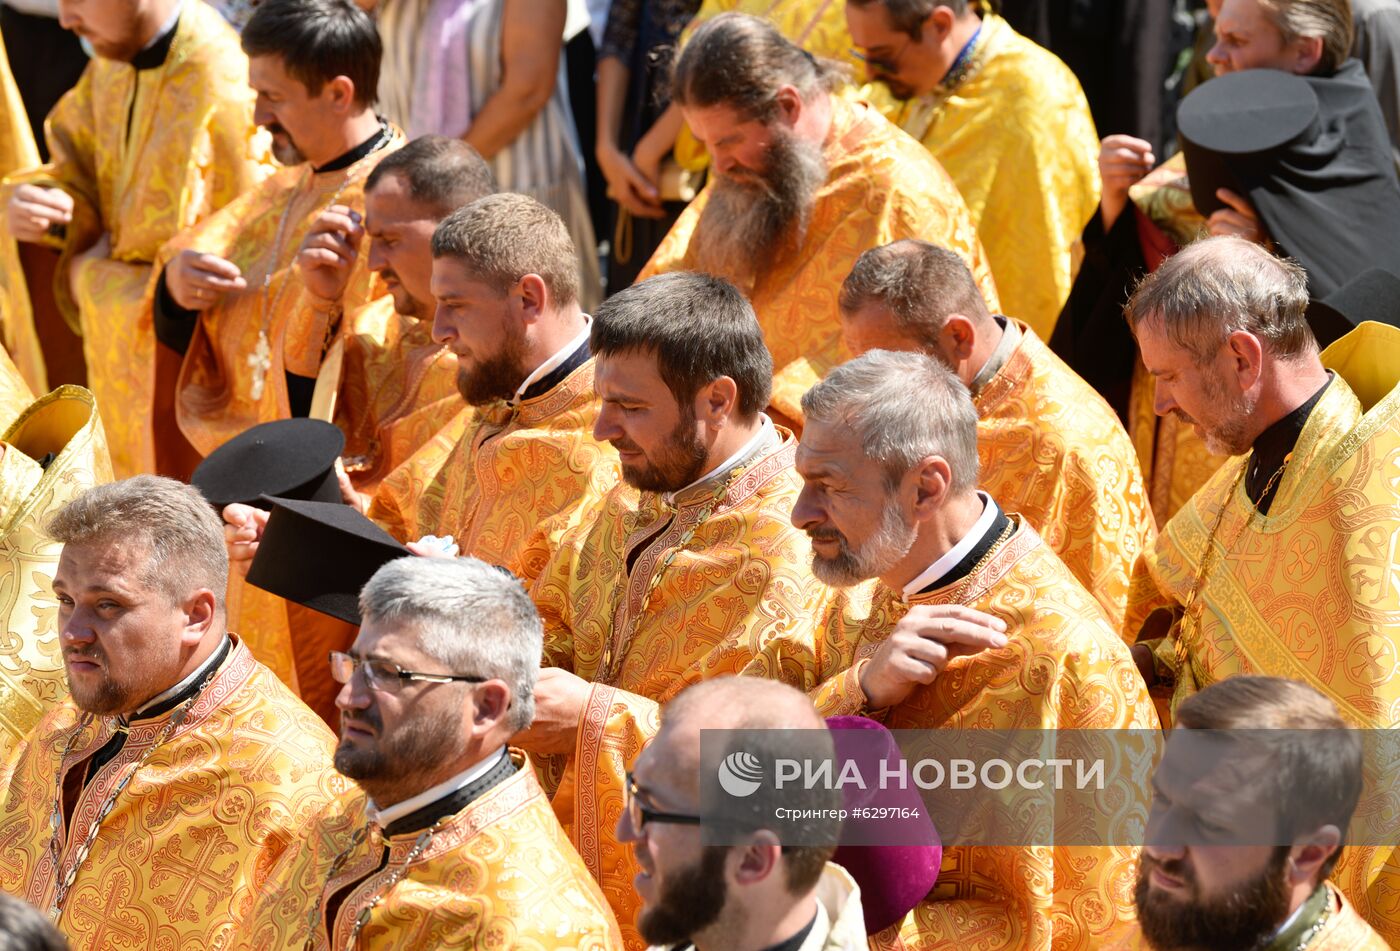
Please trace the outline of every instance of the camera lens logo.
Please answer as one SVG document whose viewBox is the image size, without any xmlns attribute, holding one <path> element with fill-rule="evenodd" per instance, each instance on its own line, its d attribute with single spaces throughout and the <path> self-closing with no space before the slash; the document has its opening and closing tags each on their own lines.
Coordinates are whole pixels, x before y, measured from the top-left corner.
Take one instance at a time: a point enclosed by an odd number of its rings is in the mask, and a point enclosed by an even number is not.
<svg viewBox="0 0 1400 951">
<path fill-rule="evenodd" d="M 723 790 L 728 794 L 737 798 L 742 798 L 753 794 L 760 787 L 763 777 L 762 763 L 753 754 L 743 751 L 737 751 L 727 756 L 720 764 L 718 770 L 718 780 Z"/>
</svg>

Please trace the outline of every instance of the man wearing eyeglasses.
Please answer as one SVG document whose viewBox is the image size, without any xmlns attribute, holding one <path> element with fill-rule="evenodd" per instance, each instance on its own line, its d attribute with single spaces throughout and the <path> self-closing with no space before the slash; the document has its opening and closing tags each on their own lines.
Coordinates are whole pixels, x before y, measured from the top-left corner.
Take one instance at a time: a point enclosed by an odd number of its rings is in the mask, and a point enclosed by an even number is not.
<svg viewBox="0 0 1400 951">
<path fill-rule="evenodd" d="M 709 680 L 683 691 L 664 709 L 659 734 L 639 755 L 628 778 L 627 798 L 616 828 L 619 840 L 630 845 L 641 870 L 634 882 L 643 902 L 636 922 L 643 938 L 654 947 L 703 951 L 803 951 L 867 947 L 859 890 L 846 871 L 830 863 L 840 821 L 826 820 L 795 827 L 768 821 L 751 828 L 725 828 L 729 815 L 702 816 L 701 730 L 743 730 L 744 746 L 761 754 L 811 745 L 813 756 L 833 755 L 827 727 L 804 693 L 778 682 L 741 676 Z M 834 811 L 841 806 L 840 789 L 807 788 L 795 783 L 779 791 L 765 784 L 741 801 L 747 815 L 771 820 L 778 807 L 814 813 Z M 751 739 L 755 730 L 774 731 L 771 735 Z"/>
<path fill-rule="evenodd" d="M 978 0 L 852 0 L 844 5 L 847 25 L 869 79 L 885 85 L 899 101 L 889 117 L 924 146 L 948 172 L 968 207 L 995 277 L 1003 312 L 1026 322 L 1047 341 L 1075 277 L 1079 235 L 1094 213 L 1099 200 L 1098 139 L 1089 106 L 1075 74 L 1052 53 L 1018 34 L 1004 19 L 984 10 Z"/>
<path fill-rule="evenodd" d="M 277 871 L 254 910 L 252 927 L 238 939 L 246 949 L 486 947 L 621 949 L 621 935 L 606 900 L 566 837 L 523 754 L 506 745 L 511 735 L 529 725 L 534 715 L 534 685 L 542 649 L 542 622 L 518 580 L 476 559 L 401 558 L 382 567 L 360 593 L 362 627 L 350 651 L 331 653 L 331 676 L 343 686 L 337 698 L 342 728 L 334 766 L 356 786 L 310 826 L 301 852 Z"/>
</svg>

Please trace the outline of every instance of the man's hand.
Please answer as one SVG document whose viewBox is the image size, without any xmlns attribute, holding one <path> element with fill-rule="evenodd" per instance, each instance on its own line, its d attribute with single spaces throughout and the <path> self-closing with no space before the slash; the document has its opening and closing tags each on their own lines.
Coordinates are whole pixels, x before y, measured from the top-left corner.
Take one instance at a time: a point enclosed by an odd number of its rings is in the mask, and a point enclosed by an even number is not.
<svg viewBox="0 0 1400 951">
<path fill-rule="evenodd" d="M 1146 176 L 1157 163 L 1150 143 L 1128 135 L 1114 134 L 1102 140 L 1099 158 L 1099 166 L 1102 183 L 1101 213 L 1104 230 L 1108 231 L 1126 206 L 1130 187 Z"/>
<path fill-rule="evenodd" d="M 1005 621 L 959 605 L 915 605 L 896 625 L 892 633 L 881 645 L 861 674 L 860 683 L 870 708 L 883 709 L 901 702 L 919 685 L 932 684 L 952 658 L 1004 647 L 1007 643 Z"/>
<path fill-rule="evenodd" d="M 11 195 L 7 211 L 9 230 L 16 240 L 26 242 L 40 242 L 53 224 L 68 224 L 72 219 L 74 204 L 72 197 L 59 188 L 25 184 L 17 187 Z"/>
<path fill-rule="evenodd" d="M 357 258 L 364 231 L 359 213 L 344 205 L 337 204 L 331 206 L 313 222 L 296 256 L 296 267 L 307 290 L 313 295 L 329 303 L 339 302 L 344 293 Z"/>
<path fill-rule="evenodd" d="M 166 286 L 175 302 L 186 310 L 202 311 L 217 304 L 226 293 L 245 290 L 247 285 L 238 267 L 233 263 L 215 255 L 186 250 L 171 260 L 165 270 Z"/>
<path fill-rule="evenodd" d="M 1216 197 L 1228 206 L 1212 213 L 1208 220 L 1208 228 L 1211 236 L 1228 235 L 1238 236 L 1257 244 L 1264 244 L 1267 238 L 1257 214 L 1248 200 L 1228 189 L 1222 188 L 1216 191 Z"/>
<path fill-rule="evenodd" d="M 104 232 L 98 240 L 89 248 L 71 259 L 68 266 L 68 277 L 70 293 L 75 301 L 79 298 L 78 289 L 76 278 L 83 264 L 89 260 L 103 260 L 111 256 L 111 238 L 110 233 Z"/>
<path fill-rule="evenodd" d="M 598 148 L 597 155 L 599 166 L 607 182 L 607 195 L 635 216 L 647 218 L 661 218 L 664 214 L 654 176 L 650 179 L 642 173 L 628 156 L 615 146 L 608 145 Z"/>
<path fill-rule="evenodd" d="M 590 684 L 572 673 L 556 668 L 547 667 L 540 670 L 534 692 L 535 716 L 531 727 L 513 736 L 512 743 L 532 753 L 569 755 L 573 753 L 582 716 L 591 688 Z"/>
<path fill-rule="evenodd" d="M 226 547 L 231 567 L 241 576 L 246 575 L 257 550 L 270 513 L 252 506 L 235 503 L 225 507 L 222 512 Z"/>
</svg>

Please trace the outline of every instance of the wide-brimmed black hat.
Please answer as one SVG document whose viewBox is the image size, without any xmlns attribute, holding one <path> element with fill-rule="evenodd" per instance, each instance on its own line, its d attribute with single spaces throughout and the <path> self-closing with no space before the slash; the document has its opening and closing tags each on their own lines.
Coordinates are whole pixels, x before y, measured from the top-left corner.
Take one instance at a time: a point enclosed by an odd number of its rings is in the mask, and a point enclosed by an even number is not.
<svg viewBox="0 0 1400 951">
<path fill-rule="evenodd" d="M 295 418 L 259 424 L 233 438 L 210 454 L 195 470 L 190 482 L 214 505 L 219 508 L 234 503 L 257 505 L 261 496 L 268 496 L 336 503 L 342 500 L 333 465 L 344 450 L 345 439 L 341 430 L 328 422 L 305 418 Z"/>
<path fill-rule="evenodd" d="M 1372 321 L 1400 327 L 1400 277 L 1384 269 L 1374 268 L 1364 272 L 1345 285 L 1322 299 L 1309 301 L 1307 318 L 1320 347 L 1325 348 L 1363 322 Z"/>
<path fill-rule="evenodd" d="M 272 510 L 247 576 L 247 582 L 281 597 L 356 625 L 361 624 L 358 603 L 360 590 L 381 566 L 413 553 L 356 510 L 346 504 L 278 498 L 263 498 L 258 505 Z"/>
</svg>

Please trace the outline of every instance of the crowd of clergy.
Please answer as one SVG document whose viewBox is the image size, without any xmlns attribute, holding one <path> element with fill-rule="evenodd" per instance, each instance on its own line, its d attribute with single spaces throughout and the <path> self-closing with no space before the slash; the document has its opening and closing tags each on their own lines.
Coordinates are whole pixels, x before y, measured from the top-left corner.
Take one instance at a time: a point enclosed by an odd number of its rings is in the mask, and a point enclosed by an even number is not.
<svg viewBox="0 0 1400 951">
<path fill-rule="evenodd" d="M 1400 943 L 1400 787 L 1378 782 L 1361 737 L 1400 723 L 1400 0 L 0 0 L 0 951 L 521 949 L 1379 951 Z M 821 821 L 815 839 L 758 819 L 721 845 L 708 838 L 702 730 L 791 731 L 900 756 L 889 731 L 1144 731 L 1166 751 L 1139 804 L 1103 803 L 1132 834 L 1091 841 L 842 843 L 840 790 L 794 790 L 783 803 Z M 1204 759 L 1183 751 L 1203 730 L 1233 735 Z"/>
</svg>

